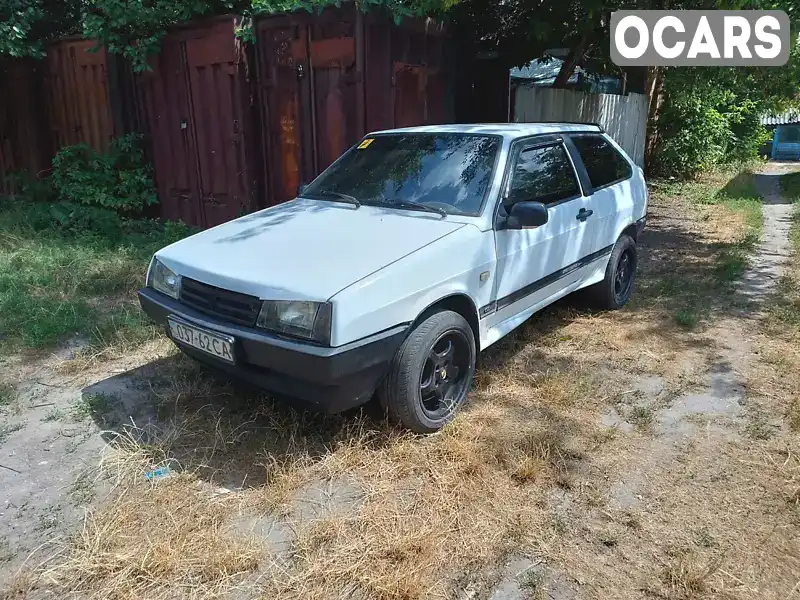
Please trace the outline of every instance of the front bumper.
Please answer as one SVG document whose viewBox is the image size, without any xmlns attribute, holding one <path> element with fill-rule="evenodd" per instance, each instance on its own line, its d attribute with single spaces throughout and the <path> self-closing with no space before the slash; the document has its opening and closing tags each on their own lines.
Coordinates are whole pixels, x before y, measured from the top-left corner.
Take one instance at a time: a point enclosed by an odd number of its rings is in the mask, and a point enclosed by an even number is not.
<svg viewBox="0 0 800 600">
<path fill-rule="evenodd" d="M 388 370 L 389 363 L 406 337 L 408 325 L 401 325 L 392 329 L 337 348 L 323 347 L 283 338 L 263 331 L 224 322 L 188 307 L 150 288 L 146 288 L 137 292 L 142 308 L 151 319 L 166 326 L 167 316 L 173 315 L 198 326 L 234 337 L 236 364 L 232 365 L 191 347 L 174 342 L 187 354 L 205 364 L 266 391 L 302 400 L 325 412 L 336 413 L 366 403 L 371 397 Z"/>
</svg>

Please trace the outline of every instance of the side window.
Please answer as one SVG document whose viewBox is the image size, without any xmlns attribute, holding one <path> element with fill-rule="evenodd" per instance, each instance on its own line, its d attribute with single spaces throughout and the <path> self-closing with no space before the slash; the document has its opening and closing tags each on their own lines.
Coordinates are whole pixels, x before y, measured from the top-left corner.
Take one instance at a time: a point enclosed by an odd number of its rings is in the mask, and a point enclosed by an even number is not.
<svg viewBox="0 0 800 600">
<path fill-rule="evenodd" d="M 598 135 L 586 135 L 584 136 L 573 136 L 572 139 L 579 153 L 586 168 L 592 187 L 596 189 L 630 178 L 633 174 L 629 162 L 603 137 Z"/>
<path fill-rule="evenodd" d="M 551 204 L 562 200 L 579 196 L 580 192 L 572 165 L 562 144 L 524 149 L 517 156 L 514 167 L 508 196 L 504 203 L 506 207 L 520 201 L 537 201 L 546 204 Z"/>
</svg>

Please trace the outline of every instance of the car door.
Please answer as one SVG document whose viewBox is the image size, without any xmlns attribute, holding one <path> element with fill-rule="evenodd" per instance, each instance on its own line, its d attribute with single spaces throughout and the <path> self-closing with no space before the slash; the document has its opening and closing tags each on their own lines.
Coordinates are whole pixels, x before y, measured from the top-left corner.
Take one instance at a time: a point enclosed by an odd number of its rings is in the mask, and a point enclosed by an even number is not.
<svg viewBox="0 0 800 600">
<path fill-rule="evenodd" d="M 593 212 L 587 221 L 591 243 L 587 253 L 601 254 L 605 251 L 610 252 L 619 234 L 625 226 L 636 220 L 633 216 L 635 191 L 633 188 L 633 167 L 606 136 L 598 133 L 570 134 L 568 142 L 578 154 L 574 161 L 578 169 L 585 168 L 589 186 L 585 186 L 586 200 L 586 209 Z"/>
<path fill-rule="evenodd" d="M 587 246 L 583 236 L 587 230 L 586 219 L 582 218 L 585 202 L 573 162 L 561 138 L 548 137 L 517 142 L 510 155 L 509 178 L 498 211 L 495 235 L 497 262 L 494 295 L 495 303 L 488 309 L 493 312 L 487 317 L 490 328 L 556 295 L 581 277 L 580 261 Z M 512 205 L 520 201 L 536 201 L 544 203 L 548 209 L 548 222 L 542 226 L 517 230 L 505 228 L 503 224 Z"/>
</svg>

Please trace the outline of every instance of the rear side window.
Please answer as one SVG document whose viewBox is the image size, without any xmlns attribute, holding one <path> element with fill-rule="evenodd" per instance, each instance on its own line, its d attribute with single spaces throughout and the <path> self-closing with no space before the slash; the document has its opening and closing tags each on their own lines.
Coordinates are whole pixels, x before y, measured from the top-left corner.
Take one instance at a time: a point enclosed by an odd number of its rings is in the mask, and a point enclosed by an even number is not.
<svg viewBox="0 0 800 600">
<path fill-rule="evenodd" d="M 604 137 L 597 135 L 588 135 L 586 136 L 573 136 L 572 140 L 577 148 L 588 173 L 589 178 L 593 188 L 598 189 L 632 177 L 632 170 L 630 164 Z"/>
<path fill-rule="evenodd" d="M 562 144 L 524 149 L 516 157 L 509 195 L 505 203 L 507 207 L 519 201 L 534 201 L 551 204 L 580 195 L 579 189 L 574 170 Z"/>
</svg>

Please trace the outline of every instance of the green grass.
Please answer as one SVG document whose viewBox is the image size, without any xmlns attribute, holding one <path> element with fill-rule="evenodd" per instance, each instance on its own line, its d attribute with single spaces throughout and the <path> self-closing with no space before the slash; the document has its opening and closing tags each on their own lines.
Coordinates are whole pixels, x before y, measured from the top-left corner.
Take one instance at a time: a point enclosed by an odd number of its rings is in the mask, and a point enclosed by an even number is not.
<svg viewBox="0 0 800 600">
<path fill-rule="evenodd" d="M 105 422 L 119 404 L 117 397 L 113 395 L 101 393 L 94 394 L 85 394 L 71 406 L 71 416 L 74 421 L 79 422 L 91 418 L 103 422 Z"/>
<path fill-rule="evenodd" d="M 709 194 L 700 199 L 699 203 L 721 208 L 734 217 L 740 217 L 745 225 L 739 239 L 735 242 L 723 245 L 715 258 L 714 276 L 719 283 L 726 285 L 739 280 L 748 268 L 750 260 L 758 245 L 763 227 L 763 201 L 756 189 L 754 175 L 748 167 L 729 180 L 725 186 L 716 191 L 711 190 Z"/>
<path fill-rule="evenodd" d="M 708 173 L 695 181 L 655 181 L 652 185 L 655 192 L 663 196 L 684 198 L 705 214 L 707 219 L 714 217 L 723 227 L 730 223 L 729 235 L 733 240 L 715 244 L 708 248 L 711 252 L 709 262 L 676 264 L 676 269 L 647 284 L 645 293 L 651 297 L 670 299 L 675 322 L 683 328 L 693 329 L 706 320 L 718 299 L 729 297 L 730 286 L 742 277 L 759 242 L 763 224 L 762 200 L 756 189 L 752 165 L 744 164 Z M 700 247 L 698 253 L 703 256 L 707 249 Z"/>
<path fill-rule="evenodd" d="M 688 329 L 692 329 L 697 326 L 700 316 L 695 307 L 686 307 L 675 311 L 675 321 L 681 326 Z"/>
<path fill-rule="evenodd" d="M 123 221 L 121 227 L 110 236 L 86 232 L 76 234 L 58 229 L 47 217 L 48 205 L 17 200 L 0 201 L 0 315 L 0 335 L 6 351 L 51 347 L 76 334 L 87 337 L 92 345 L 101 345 L 120 334 L 143 337 L 149 326 L 135 305 L 135 290 L 142 286 L 149 259 L 156 250 L 191 232 L 181 225 L 133 220 Z"/>
<path fill-rule="evenodd" d="M 759 242 L 760 236 L 761 224 L 757 227 L 752 227 L 739 242 L 728 246 L 721 250 L 716 260 L 715 269 L 716 275 L 719 280 L 723 282 L 732 282 L 738 280 L 744 273 L 749 265 L 749 261 Z"/>
<path fill-rule="evenodd" d="M 641 430 L 646 430 L 653 426 L 655 419 L 655 415 L 653 409 L 647 406 L 637 405 L 631 409 L 627 420 L 636 427 Z"/>
</svg>

